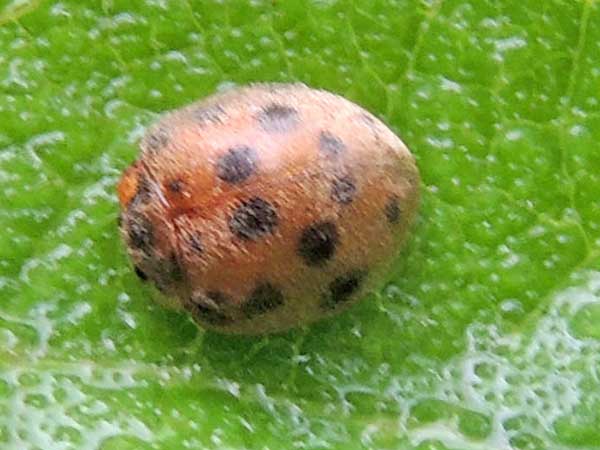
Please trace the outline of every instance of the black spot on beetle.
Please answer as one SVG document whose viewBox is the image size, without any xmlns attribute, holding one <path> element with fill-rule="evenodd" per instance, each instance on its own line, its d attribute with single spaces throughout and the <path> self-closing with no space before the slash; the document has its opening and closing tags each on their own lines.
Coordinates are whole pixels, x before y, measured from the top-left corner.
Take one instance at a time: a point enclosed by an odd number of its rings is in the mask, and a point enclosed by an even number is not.
<svg viewBox="0 0 600 450">
<path fill-rule="evenodd" d="M 276 132 L 278 133 L 290 131 L 298 125 L 300 121 L 299 113 L 295 108 L 275 103 L 273 103 L 263 108 L 258 115 L 258 122 L 263 129 L 268 132 Z"/>
<path fill-rule="evenodd" d="M 324 265 L 327 261 L 333 257 L 338 243 L 339 237 L 336 225 L 333 222 L 327 221 L 315 223 L 304 230 L 301 236 L 298 246 L 298 252 L 308 266 L 319 266 Z"/>
<path fill-rule="evenodd" d="M 248 299 L 242 306 L 242 310 L 246 317 L 250 318 L 254 316 L 264 314 L 277 308 L 284 304 L 284 297 L 280 289 L 279 289 L 270 283 L 261 283 L 253 290 Z"/>
<path fill-rule="evenodd" d="M 212 325 L 223 326 L 232 323 L 233 319 L 220 312 L 206 307 L 198 304 L 199 305 L 194 305 L 197 315 L 203 320 Z"/>
<path fill-rule="evenodd" d="M 338 156 L 346 150 L 346 146 L 342 140 L 328 131 L 322 131 L 319 136 L 319 148 L 323 154 L 330 156 Z"/>
<path fill-rule="evenodd" d="M 219 291 L 211 291 L 213 290 L 206 292 L 206 297 L 215 305 L 220 308 L 224 305 L 231 304 L 232 302 L 230 298 L 226 295 L 223 293 Z"/>
<path fill-rule="evenodd" d="M 137 266 L 135 266 L 134 269 L 135 274 L 139 277 L 138 278 L 142 280 L 142 281 L 146 281 L 148 280 L 148 276 Z"/>
<path fill-rule="evenodd" d="M 221 309 L 224 305 L 230 304 L 231 300 L 224 294 L 218 291 L 209 291 L 204 294 L 198 295 L 193 295 L 191 300 L 196 313 L 200 318 L 210 324 L 219 326 L 226 325 L 232 322 L 232 318 L 223 313 Z"/>
<path fill-rule="evenodd" d="M 346 205 L 352 202 L 356 194 L 357 189 L 355 181 L 353 177 L 349 175 L 347 175 L 334 179 L 331 190 L 331 199 L 340 204 Z"/>
<path fill-rule="evenodd" d="M 336 278 L 329 284 L 327 293 L 323 302 L 323 307 L 327 309 L 332 309 L 340 304 L 345 303 L 350 299 L 352 295 L 358 291 L 362 284 L 366 275 L 366 272 L 362 270 L 354 270 Z"/>
<path fill-rule="evenodd" d="M 386 203 L 384 210 L 387 220 L 392 224 L 396 224 L 400 220 L 401 212 L 399 204 L 399 197 L 396 195 L 391 195 Z"/>
<path fill-rule="evenodd" d="M 179 193 L 183 190 L 184 184 L 184 182 L 180 179 L 176 179 L 169 181 L 167 184 L 167 188 L 170 192 L 175 193 Z"/>
<path fill-rule="evenodd" d="M 200 234 L 201 233 L 196 233 L 189 236 L 188 240 L 190 248 L 196 253 L 201 255 L 204 251 L 204 247 L 202 243 L 202 238 Z"/>
<path fill-rule="evenodd" d="M 154 231 L 153 226 L 149 219 L 145 215 L 138 213 L 133 213 L 129 215 L 128 226 L 128 235 L 130 243 L 134 248 L 147 252 L 151 251 L 154 244 Z"/>
<path fill-rule="evenodd" d="M 278 222 L 277 212 L 271 204 L 259 197 L 253 197 L 248 200 L 242 201 L 241 205 L 235 209 L 229 221 L 229 228 L 234 235 L 245 240 L 255 240 L 268 233 L 272 233 Z"/>
<path fill-rule="evenodd" d="M 219 158 L 216 165 L 216 171 L 218 178 L 228 183 L 233 184 L 241 183 L 254 173 L 257 165 L 257 152 L 252 148 L 245 146 L 230 148 L 226 153 Z"/>
</svg>

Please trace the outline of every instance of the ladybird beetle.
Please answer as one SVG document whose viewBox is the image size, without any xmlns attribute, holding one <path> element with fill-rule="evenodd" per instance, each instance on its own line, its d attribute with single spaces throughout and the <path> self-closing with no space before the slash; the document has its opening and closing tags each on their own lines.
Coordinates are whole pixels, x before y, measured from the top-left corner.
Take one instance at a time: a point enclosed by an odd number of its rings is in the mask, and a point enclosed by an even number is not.
<svg viewBox="0 0 600 450">
<path fill-rule="evenodd" d="M 121 233 L 139 278 L 152 281 L 165 295 L 172 298 L 203 327 L 228 333 L 255 334 L 280 331 L 339 313 L 377 287 L 390 268 L 414 218 L 419 199 L 419 174 L 413 157 L 401 140 L 383 123 L 361 107 L 337 95 L 300 84 L 257 84 L 225 91 L 164 115 L 142 138 L 139 158 L 125 171 L 118 185 Z"/>
</svg>

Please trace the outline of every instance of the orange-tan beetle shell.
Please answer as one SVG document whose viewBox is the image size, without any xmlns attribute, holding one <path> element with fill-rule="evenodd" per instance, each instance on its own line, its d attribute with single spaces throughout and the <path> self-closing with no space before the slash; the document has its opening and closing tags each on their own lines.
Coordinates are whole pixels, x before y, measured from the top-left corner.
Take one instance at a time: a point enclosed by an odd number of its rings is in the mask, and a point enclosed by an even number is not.
<svg viewBox="0 0 600 450">
<path fill-rule="evenodd" d="M 408 231 L 418 205 L 419 175 L 412 155 L 398 137 L 367 111 L 339 96 L 299 84 L 259 84 L 223 92 L 165 115 L 148 131 L 142 141 L 140 158 L 126 170 L 117 188 L 121 206 L 120 229 L 139 278 L 152 280 L 158 288 L 191 313 L 194 319 L 204 327 L 229 333 L 254 334 L 277 331 L 308 323 L 338 313 L 366 294 L 390 267 Z"/>
</svg>

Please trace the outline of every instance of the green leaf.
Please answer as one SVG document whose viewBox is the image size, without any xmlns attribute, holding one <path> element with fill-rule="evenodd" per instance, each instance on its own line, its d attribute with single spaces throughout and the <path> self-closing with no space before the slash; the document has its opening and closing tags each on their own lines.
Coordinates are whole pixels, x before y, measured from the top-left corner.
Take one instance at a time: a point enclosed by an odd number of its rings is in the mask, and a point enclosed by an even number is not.
<svg viewBox="0 0 600 450">
<path fill-rule="evenodd" d="M 0 428 L 0 448 L 13 449 L 341 448 L 346 449 L 600 449 L 600 62 L 600 5 L 594 0 L 469 0 L 383 0 L 79 1 L 4 0 L 0 2 Z M 269 80 L 298 80 L 345 95 L 385 119 L 415 153 L 423 178 L 423 205 L 411 242 L 399 259 L 390 284 L 371 300 L 336 318 L 302 330 L 264 338 L 229 337 L 199 330 L 184 316 L 154 304 L 155 293 L 136 280 L 117 234 L 115 184 L 122 170 L 135 158 L 137 139 L 160 112 L 186 104 L 226 85 Z"/>
</svg>

